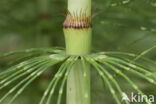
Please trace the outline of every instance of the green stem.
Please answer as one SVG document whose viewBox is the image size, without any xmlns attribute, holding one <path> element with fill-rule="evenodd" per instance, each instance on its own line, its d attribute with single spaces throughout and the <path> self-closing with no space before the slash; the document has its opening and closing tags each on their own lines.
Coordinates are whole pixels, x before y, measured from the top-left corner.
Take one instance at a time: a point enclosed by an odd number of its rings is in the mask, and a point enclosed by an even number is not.
<svg viewBox="0 0 156 104">
<path fill-rule="evenodd" d="M 91 25 L 91 0 L 68 0 L 68 12 L 67 17 L 63 25 L 64 29 L 64 33 L 66 45 L 66 53 L 70 55 L 76 55 L 80 56 L 85 55 L 90 53 L 91 49 L 92 32 Z M 67 104 L 90 104 L 90 65 L 87 63 L 85 63 L 85 69 L 83 66 L 81 62 L 82 62 L 82 60 L 78 60 L 73 66 L 72 69 L 69 74 L 67 81 Z"/>
<path fill-rule="evenodd" d="M 66 49 L 67 54 L 74 55 L 84 55 L 90 53 L 91 48 L 90 43 L 91 45 L 91 29 L 85 30 L 77 30 L 67 29 L 69 30 L 64 30 L 65 35 Z"/>
<path fill-rule="evenodd" d="M 75 65 L 71 68 L 73 69 L 71 70 L 67 80 L 67 104 L 90 104 L 90 68 L 89 64 L 85 66 L 85 70 L 86 74 L 84 74 L 82 66 L 82 63 L 79 61 L 78 60 L 76 64 L 73 64 Z"/>
</svg>

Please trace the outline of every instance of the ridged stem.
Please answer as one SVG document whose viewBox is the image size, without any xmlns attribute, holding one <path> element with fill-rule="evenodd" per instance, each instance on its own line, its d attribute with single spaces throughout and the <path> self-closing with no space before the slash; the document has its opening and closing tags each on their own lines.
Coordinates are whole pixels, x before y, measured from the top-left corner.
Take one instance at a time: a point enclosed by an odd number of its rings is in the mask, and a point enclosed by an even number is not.
<svg viewBox="0 0 156 104">
<path fill-rule="evenodd" d="M 78 62 L 73 66 L 71 71 L 68 77 L 67 84 L 67 104 L 90 104 L 90 66 L 88 63 L 85 67 L 85 73 L 86 71 L 85 75 L 82 69 L 82 63 L 80 61 L 76 61 Z"/>
<path fill-rule="evenodd" d="M 64 33 L 66 45 L 66 54 L 71 55 L 75 55 L 82 56 L 90 53 L 91 49 L 92 32 L 91 25 L 91 0 L 68 0 L 68 13 L 65 21 L 63 25 L 64 29 Z M 83 68 L 82 61 L 83 60 L 78 60 L 73 66 L 68 77 L 67 82 L 67 104 L 90 104 L 90 66 L 87 62 L 85 65 L 85 68 Z"/>
</svg>

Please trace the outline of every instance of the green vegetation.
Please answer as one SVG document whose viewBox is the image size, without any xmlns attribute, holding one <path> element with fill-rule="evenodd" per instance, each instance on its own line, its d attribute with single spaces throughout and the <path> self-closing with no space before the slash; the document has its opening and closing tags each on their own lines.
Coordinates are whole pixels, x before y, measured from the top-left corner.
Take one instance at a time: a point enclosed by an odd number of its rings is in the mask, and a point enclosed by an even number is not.
<svg viewBox="0 0 156 104">
<path fill-rule="evenodd" d="M 26 41 L 20 43 L 21 47 L 17 44 L 11 44 L 13 49 L 32 47 L 40 47 L 36 48 L 27 49 L 5 53 L 0 55 L 2 62 L 0 62 L 0 66 L 3 71 L 0 70 L 0 104 L 22 104 L 15 99 L 21 99 L 20 94 L 27 92 L 26 88 L 34 90 L 28 95 L 34 97 L 33 93 L 37 92 L 41 93 L 34 103 L 29 97 L 30 101 L 25 102 L 32 104 L 105 104 L 109 104 L 113 103 L 118 104 L 129 104 L 132 103 L 126 100 L 122 102 L 123 93 L 129 93 L 134 92 L 140 94 L 142 97 L 145 93 L 154 94 L 155 96 L 156 76 L 156 69 L 155 71 L 156 64 L 153 52 L 155 48 L 153 42 L 155 41 L 154 37 L 155 31 L 155 14 L 153 14 L 156 9 L 154 1 L 144 2 L 146 1 L 126 0 L 113 1 L 115 0 L 106 1 L 76 0 L 67 0 L 67 11 L 66 18 L 63 24 L 64 39 L 66 48 L 56 47 L 45 48 L 45 46 L 58 45 L 62 45 L 61 38 L 61 28 L 59 23 L 63 22 L 63 17 L 56 17 L 56 11 L 60 9 L 65 12 L 64 2 L 54 0 L 53 2 L 50 0 L 39 0 L 35 2 L 25 0 L 21 2 L 18 0 L 10 3 L 10 8 L 0 7 L 1 15 L 7 17 L 4 21 L 5 23 L 0 22 L 0 32 L 8 35 L 10 33 L 15 33 L 13 37 L 25 40 Z M 23 8 L 24 13 L 18 14 L 19 9 L 11 10 L 15 5 L 16 3 L 20 3 L 20 6 L 27 5 L 29 9 Z M 30 11 L 34 6 L 36 4 L 37 9 L 36 16 Z M 91 5 L 97 5 L 98 11 L 93 9 L 93 13 L 91 13 Z M 9 4 L 10 0 L 0 1 L 0 5 Z M 50 11 L 51 5 L 59 5 L 58 9 L 54 9 Z M 44 85 L 37 85 L 43 87 L 42 91 L 38 91 L 36 83 Z M 154 102 L 146 102 L 146 98 L 144 98 L 144 104 L 151 104 Z M 129 51 L 134 51 L 135 54 L 127 52 L 120 52 L 124 50 Z M 10 24 L 6 22 L 11 20 L 16 24 Z M 14 61 L 6 65 L 7 61 L 13 59 Z M 102 94 L 97 100 L 94 100 L 98 94 Z M 93 87 L 101 91 L 99 92 L 93 91 Z M 32 84 L 35 85 L 34 89 L 31 87 L 27 87 Z M 99 52 L 98 49 L 103 50 L 104 47 L 105 52 Z M 10 48 L 3 50 L 3 44 L 2 51 L 11 50 Z M 147 49 L 147 48 L 150 43 L 152 48 Z M 22 38 L 16 34 L 23 34 Z M 150 58 L 144 56 L 148 53 Z M 137 44 L 134 48 L 128 46 L 134 46 L 132 45 Z M 152 11 L 147 11 L 146 8 L 148 8 Z M 140 46 L 145 46 L 141 48 L 136 48 Z M 115 51 L 106 51 L 111 49 Z M 6 15 L 6 11 L 10 13 Z M 0 18 L 3 22 L 4 18 Z M 145 39 L 149 36 L 149 40 Z M 95 43 L 91 41 L 95 39 Z M 117 45 L 122 49 L 118 49 Z M 139 8 L 137 4 L 141 5 Z M 147 50 L 143 51 L 145 47 Z M 152 89 L 150 92 L 148 88 Z M 61 4 L 63 8 L 60 8 Z M 95 19 L 91 18 L 95 16 Z M 30 27 L 27 30 L 26 27 Z M 143 43 L 139 42 L 139 41 L 143 41 Z M 95 46 L 99 44 L 101 46 Z M 137 53 L 141 52 L 141 54 Z"/>
</svg>

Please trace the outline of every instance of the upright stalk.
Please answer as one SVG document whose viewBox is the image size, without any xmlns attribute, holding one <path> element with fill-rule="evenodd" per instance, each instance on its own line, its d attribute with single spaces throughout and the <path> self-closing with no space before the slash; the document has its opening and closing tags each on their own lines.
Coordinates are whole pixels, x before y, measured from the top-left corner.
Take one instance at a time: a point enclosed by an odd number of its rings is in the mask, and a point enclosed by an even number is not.
<svg viewBox="0 0 156 104">
<path fill-rule="evenodd" d="M 85 55 L 90 53 L 91 49 L 91 40 L 92 36 L 91 21 L 91 0 L 68 0 L 68 13 L 65 21 L 63 25 L 64 29 L 65 40 L 66 44 L 66 53 L 69 55 L 78 55 L 80 56 Z M 86 64 L 85 69 L 85 73 L 84 73 L 81 62 L 79 61 L 77 61 L 74 65 L 69 75 L 67 82 L 67 104 L 90 104 L 90 67 L 88 63 Z"/>
</svg>

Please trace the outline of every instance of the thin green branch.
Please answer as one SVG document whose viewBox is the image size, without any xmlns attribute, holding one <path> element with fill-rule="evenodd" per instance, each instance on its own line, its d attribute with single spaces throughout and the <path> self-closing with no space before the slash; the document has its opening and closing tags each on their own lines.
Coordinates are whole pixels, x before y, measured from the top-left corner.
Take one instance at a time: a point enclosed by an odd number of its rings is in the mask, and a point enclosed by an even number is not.
<svg viewBox="0 0 156 104">
<path fill-rule="evenodd" d="M 115 100 L 117 104 L 121 104 L 119 99 L 118 96 L 117 96 L 115 91 L 108 79 L 104 74 L 94 62 L 94 60 L 92 59 L 87 59 L 87 60 L 90 64 L 94 66 L 95 70 L 96 69 L 100 76 L 101 76 L 108 86 L 109 89 Z"/>
<path fill-rule="evenodd" d="M 33 53 L 37 52 L 37 53 L 41 52 L 39 53 L 55 53 L 62 52 L 63 48 L 61 48 L 55 47 L 57 48 L 53 47 L 55 48 L 35 48 L 22 50 L 14 51 L 7 53 L 6 53 L 2 55 L 0 55 L 0 58 L 6 57 L 17 54 L 22 54 Z"/>
<path fill-rule="evenodd" d="M 150 71 L 154 71 L 153 70 L 146 67 L 136 62 L 129 59 L 125 57 L 124 58 L 120 57 L 117 57 L 117 58 L 125 61 L 131 64 L 132 64 L 136 65 L 139 69 L 140 70 L 145 73 L 150 73 L 148 74 L 153 73 Z M 144 69 L 144 70 L 143 71 L 143 69 Z"/>
<path fill-rule="evenodd" d="M 109 67 L 111 68 L 109 69 L 111 69 L 115 72 L 121 76 L 126 80 L 127 80 L 128 83 L 139 93 L 143 96 L 144 95 L 142 91 L 138 88 L 139 87 L 132 82 L 134 81 L 131 81 L 129 77 L 126 76 L 128 75 L 126 75 L 120 71 L 120 70 L 113 66 L 114 65 L 109 64 L 109 62 L 104 61 L 100 60 L 102 61 L 98 61 L 104 64 Z M 146 102 L 148 104 L 152 104 L 150 102 Z M 144 100 L 146 100 L 145 97 Z"/>
<path fill-rule="evenodd" d="M 94 60 L 95 65 L 99 67 L 108 77 L 114 84 L 119 92 L 121 97 L 123 96 L 123 92 L 120 87 L 118 83 L 108 71 L 96 62 Z M 126 99 L 125 102 L 126 104 L 130 104 L 129 103 Z"/>
<path fill-rule="evenodd" d="M 16 60 L 9 62 L 8 65 L 15 65 L 15 64 L 26 60 L 31 59 L 35 57 L 37 57 L 41 55 L 41 53 L 40 52 L 36 53 L 38 52 L 34 53 L 30 53 L 22 56 L 18 58 L 16 58 Z"/>
<path fill-rule="evenodd" d="M 125 56 L 133 57 L 135 59 L 139 55 L 133 54 L 133 53 L 128 53 L 128 52 L 115 52 L 115 51 L 114 52 L 100 52 L 96 54 L 103 54 L 104 55 L 112 56 L 112 55 L 124 55 Z M 156 62 L 152 60 L 149 59 L 143 56 L 139 58 L 142 59 L 143 61 L 146 61 L 146 62 L 152 63 L 153 65 L 156 65 Z M 134 62 L 134 60 L 132 60 Z M 135 60 L 135 61 L 137 61 Z"/>
<path fill-rule="evenodd" d="M 43 72 L 40 70 L 44 69 L 42 68 L 46 66 L 43 66 L 39 68 L 39 69 L 32 73 L 24 79 L 21 81 L 11 89 L 7 92 L 9 93 L 7 93 L 0 99 L 0 103 L 8 96 L 13 92 L 24 83 L 28 80 L 32 78 L 32 79 L 36 78 L 35 75 L 38 75 L 36 74 Z"/>
<path fill-rule="evenodd" d="M 20 69 L 22 70 L 16 72 L 9 76 L 4 79 L 5 80 L 0 81 L 0 84 L 4 84 L 1 86 L 0 85 L 0 90 L 9 85 L 13 82 L 20 78 L 20 77 L 24 77 L 22 76 L 32 73 L 32 71 L 33 71 L 38 68 L 47 63 L 49 60 L 45 61 L 44 63 L 44 61 L 41 63 L 37 62 L 39 63 L 31 64 L 31 65 L 26 67 L 25 65 L 26 68 L 25 69 L 23 68 L 25 70 Z M 37 66 L 33 66 L 36 64 L 39 64 Z M 18 73 L 21 72 L 23 73 Z M 17 75 L 18 74 L 20 75 Z"/>
<path fill-rule="evenodd" d="M 149 82 L 155 85 L 156 85 L 156 82 L 151 78 L 147 76 L 146 76 L 143 74 L 135 70 L 134 71 L 134 67 L 132 68 L 133 67 L 128 67 L 124 65 L 123 64 L 124 61 L 123 61 L 119 59 L 114 59 L 113 57 L 113 59 L 109 61 L 108 59 L 109 62 L 118 66 L 127 71 L 129 71 L 145 79 Z M 121 63 L 121 64 L 120 65 L 120 63 Z M 128 64 L 129 64 L 129 63 L 128 62 Z"/>
<path fill-rule="evenodd" d="M 31 73 L 31 74 L 21 81 L 11 89 L 10 89 L 8 93 L 7 93 L 0 99 L 0 103 L 8 96 L 13 92 L 19 87 L 23 84 L 25 85 L 21 88 L 19 90 L 11 100 L 9 103 L 12 103 L 17 96 L 22 93 L 23 90 L 34 80 L 39 76 L 46 70 L 50 67 L 60 62 L 61 62 L 67 58 L 67 57 L 62 55 L 56 54 L 52 55 L 49 55 L 47 58 L 47 60 L 50 60 L 48 61 L 37 70 Z"/>
<path fill-rule="evenodd" d="M 66 65 L 67 67 L 67 62 L 64 62 L 59 69 L 57 73 L 56 73 L 54 78 L 53 78 L 48 86 L 48 87 L 45 91 L 39 103 L 40 104 L 44 104 L 44 101 L 50 90 L 50 89 L 55 81 L 57 77 L 56 76 L 60 76 L 64 73 L 60 73 L 64 68 L 65 70 Z"/>
<path fill-rule="evenodd" d="M 147 74 L 151 74 L 152 72 L 147 70 L 142 67 L 138 66 L 140 65 L 135 64 L 133 64 L 137 62 L 129 61 L 127 60 L 126 62 L 125 59 L 116 58 L 114 57 L 109 57 L 112 59 L 123 63 L 124 64 L 137 70 Z"/>
<path fill-rule="evenodd" d="M 55 81 L 57 78 L 62 76 L 65 70 L 69 64 L 69 62 L 67 61 L 65 61 L 61 66 L 58 71 L 55 75 L 55 76 L 51 81 L 48 87 L 44 93 L 45 94 L 41 97 L 43 98 L 41 99 L 39 104 L 44 104 L 45 97 L 47 96 L 50 90 L 50 89 L 55 82 Z M 70 59 L 71 58 L 67 59 L 68 61 Z"/>
<path fill-rule="evenodd" d="M 8 69 L 3 72 L 0 73 L 0 78 L 4 77 L 12 72 L 14 72 L 14 71 L 22 69 L 24 66 L 31 64 L 35 62 L 38 62 L 40 60 L 44 60 L 49 58 L 49 56 L 38 56 L 40 57 L 36 57 L 32 59 L 30 59 L 26 61 L 24 61 Z"/>
<path fill-rule="evenodd" d="M 121 58 L 117 57 L 120 59 L 124 61 L 125 61 L 124 63 L 126 64 L 129 63 L 130 64 L 130 63 L 133 64 L 134 67 L 136 65 L 137 68 L 142 69 L 143 69 L 142 72 L 144 72 L 145 76 L 148 76 L 154 78 L 154 74 L 152 74 L 156 72 L 153 72 L 153 70 L 146 67 L 142 65 L 135 62 L 133 62 L 127 58 Z M 133 65 L 130 65 L 130 67 L 131 66 Z M 128 62 L 126 63 L 125 63 L 126 62 Z"/>
<path fill-rule="evenodd" d="M 143 56 L 148 53 L 152 50 L 156 48 L 156 45 L 144 51 L 134 59 L 134 61 L 137 60 Z"/>
<path fill-rule="evenodd" d="M 51 66 L 56 64 L 54 63 L 48 62 L 50 63 L 48 63 L 44 66 L 40 67 L 36 72 L 32 72 L 35 74 L 31 75 L 33 74 L 29 75 L 31 76 L 31 78 L 29 78 L 27 82 L 18 90 L 14 96 L 9 102 L 8 104 L 11 104 L 18 96 L 19 95 L 20 95 L 27 86 L 38 77 L 46 70 Z M 15 86 L 14 88 L 16 88 Z M 32 76 L 33 76 L 34 77 L 32 77 Z"/>
<path fill-rule="evenodd" d="M 62 74 L 61 75 L 60 77 L 60 75 L 56 75 L 56 79 L 53 86 L 52 87 L 50 91 L 50 93 L 47 100 L 46 104 L 50 104 L 51 99 L 57 85 L 57 84 L 62 76 Z M 74 64 L 75 62 L 74 58 L 75 60 L 75 58 L 72 57 L 70 58 L 66 61 L 70 62 L 69 66 L 70 66 Z M 66 69 L 68 66 L 66 66 L 62 71 L 61 73 L 64 73 L 66 71 L 68 71 Z M 77 59 L 76 58 L 76 60 L 77 60 Z"/>
</svg>

